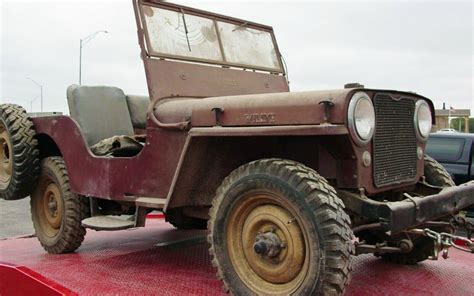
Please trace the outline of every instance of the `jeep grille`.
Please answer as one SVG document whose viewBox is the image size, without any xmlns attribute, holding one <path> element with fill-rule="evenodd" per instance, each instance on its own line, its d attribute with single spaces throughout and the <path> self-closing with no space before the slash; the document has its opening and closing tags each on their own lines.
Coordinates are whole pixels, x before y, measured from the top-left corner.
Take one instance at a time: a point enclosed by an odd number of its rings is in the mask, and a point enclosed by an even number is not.
<svg viewBox="0 0 474 296">
<path fill-rule="evenodd" d="M 396 100 L 385 94 L 376 94 L 374 98 L 374 103 L 376 118 L 376 128 L 373 143 L 373 171 L 374 183 L 376 187 L 391 185 L 413 180 L 416 176 L 417 170 L 417 145 L 414 122 L 414 118 L 415 100 L 408 98 L 403 98 Z"/>
</svg>

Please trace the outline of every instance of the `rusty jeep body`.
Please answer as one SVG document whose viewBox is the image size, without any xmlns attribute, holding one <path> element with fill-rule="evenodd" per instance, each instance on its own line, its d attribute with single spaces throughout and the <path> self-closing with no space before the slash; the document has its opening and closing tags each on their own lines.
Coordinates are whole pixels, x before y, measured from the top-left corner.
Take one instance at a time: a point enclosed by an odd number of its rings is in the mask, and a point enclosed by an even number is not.
<svg viewBox="0 0 474 296">
<path fill-rule="evenodd" d="M 113 230 L 145 226 L 145 215 L 153 210 L 163 211 L 168 221 L 178 228 L 209 228 L 210 254 L 226 289 L 235 294 L 342 294 L 350 278 L 350 256 L 364 253 L 373 253 L 385 259 L 410 264 L 430 258 L 435 260 L 439 251 L 447 251 L 453 226 L 460 225 L 450 220 L 453 215 L 474 202 L 474 182 L 456 186 L 442 167 L 423 152 L 435 113 L 430 99 L 411 92 L 371 89 L 353 83 L 337 90 L 290 92 L 284 68 L 272 27 L 156 0 L 134 0 L 134 5 L 140 47 L 148 84 L 149 98 L 124 94 L 119 88 L 72 85 L 67 93 L 71 116 L 27 117 L 21 106 L 2 104 L 0 132 L 3 147 L 0 192 L 5 199 L 17 199 L 31 195 L 32 217 L 39 240 L 49 253 L 72 252 L 80 246 L 87 227 L 99 230 Z M 432 239 L 433 233 L 449 238 L 441 243 Z"/>
</svg>

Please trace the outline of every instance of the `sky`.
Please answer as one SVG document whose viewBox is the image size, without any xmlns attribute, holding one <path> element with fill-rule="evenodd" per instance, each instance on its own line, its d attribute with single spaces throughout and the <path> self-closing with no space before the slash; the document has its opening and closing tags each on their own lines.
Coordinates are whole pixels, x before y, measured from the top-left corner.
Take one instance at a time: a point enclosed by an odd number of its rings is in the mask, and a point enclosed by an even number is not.
<svg viewBox="0 0 474 296">
<path fill-rule="evenodd" d="M 174 1 L 182 4 L 273 26 L 280 50 L 287 62 L 291 91 L 333 89 L 342 88 L 346 83 L 357 82 L 371 88 L 394 89 L 416 92 L 433 100 L 436 108 L 441 108 L 443 102 L 455 109 L 470 109 L 474 117 L 473 74 L 473 2 L 386 1 L 368 2 L 351 1 L 313 2 L 291 1 L 220 1 L 212 2 L 194 1 Z M 129 94 L 147 94 L 146 80 L 136 33 L 136 27 L 131 0 L 125 1 L 0 1 L 1 15 L 0 102 L 10 102 L 22 105 L 29 111 L 40 112 L 40 88 L 28 78 L 32 79 L 43 86 L 44 111 L 59 111 L 67 114 L 66 87 L 78 82 L 79 64 L 79 40 L 98 30 L 107 30 L 109 34 L 99 34 L 83 48 L 82 85 L 109 85 L 119 87 Z"/>
</svg>

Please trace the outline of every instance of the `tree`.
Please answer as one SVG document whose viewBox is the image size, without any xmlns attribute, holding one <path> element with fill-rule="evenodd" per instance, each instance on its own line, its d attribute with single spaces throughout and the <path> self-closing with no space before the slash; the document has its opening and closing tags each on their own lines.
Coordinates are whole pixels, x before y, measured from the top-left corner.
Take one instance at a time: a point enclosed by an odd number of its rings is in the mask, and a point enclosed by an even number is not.
<svg viewBox="0 0 474 296">
<path fill-rule="evenodd" d="M 450 128 L 454 129 L 458 131 L 464 132 L 465 126 L 465 122 L 464 118 L 456 117 L 458 118 L 455 118 L 451 119 Z M 474 117 L 470 117 L 469 120 L 469 131 L 470 133 L 474 133 Z"/>
</svg>

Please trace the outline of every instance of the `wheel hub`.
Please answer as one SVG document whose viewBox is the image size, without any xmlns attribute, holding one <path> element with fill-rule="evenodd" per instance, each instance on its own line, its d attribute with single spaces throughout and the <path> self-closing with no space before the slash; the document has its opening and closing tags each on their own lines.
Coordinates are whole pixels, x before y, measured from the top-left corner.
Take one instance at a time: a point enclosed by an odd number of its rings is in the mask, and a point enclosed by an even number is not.
<svg viewBox="0 0 474 296">
<path fill-rule="evenodd" d="M 41 196 L 38 200 L 41 206 L 39 208 L 42 212 L 38 213 L 43 230 L 44 229 L 45 233 L 52 237 L 58 233 L 61 226 L 62 220 L 62 208 L 63 208 L 60 190 L 56 184 L 51 182 L 47 184 L 41 185 L 44 186 L 44 190 Z M 49 182 L 47 180 L 43 182 Z"/>
<path fill-rule="evenodd" d="M 281 295 L 290 294 L 295 291 L 305 277 L 307 272 L 309 256 L 308 256 L 304 230 L 300 225 L 297 217 L 294 211 L 290 211 L 283 197 L 275 196 L 270 193 L 262 193 L 249 196 L 236 206 L 228 219 L 227 242 L 229 257 L 239 276 L 253 291 L 271 290 Z"/>
<path fill-rule="evenodd" d="M 278 236 L 270 231 L 265 233 L 258 233 L 255 238 L 255 242 L 253 246 L 255 253 L 262 256 L 266 256 L 272 258 L 276 256 L 280 253 L 281 249 L 285 247 L 285 244 L 283 244 Z"/>
<path fill-rule="evenodd" d="M 51 214 L 53 217 L 57 216 L 57 203 L 53 196 L 50 196 L 50 200 L 48 204 L 49 210 Z"/>
</svg>

